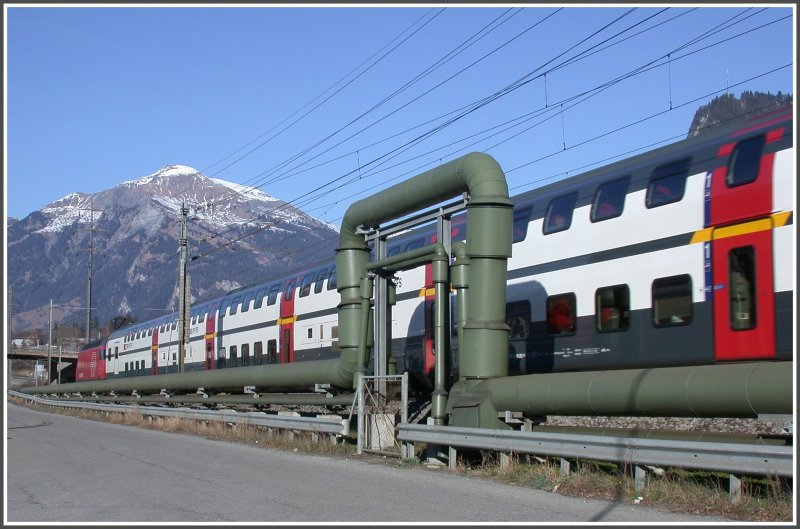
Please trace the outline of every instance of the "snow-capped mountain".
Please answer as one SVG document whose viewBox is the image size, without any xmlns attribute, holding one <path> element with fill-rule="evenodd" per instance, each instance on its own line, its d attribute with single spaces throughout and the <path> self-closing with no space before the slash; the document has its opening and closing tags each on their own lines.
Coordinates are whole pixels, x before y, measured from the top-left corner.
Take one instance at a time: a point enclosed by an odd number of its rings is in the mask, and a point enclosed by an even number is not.
<svg viewBox="0 0 800 529">
<path fill-rule="evenodd" d="M 142 178 L 123 182 L 113 188 L 95 193 L 72 193 L 19 220 L 7 219 L 8 284 L 12 289 L 14 312 L 13 331 L 47 325 L 47 306 L 51 298 L 56 306 L 86 307 L 89 251 L 91 243 L 93 319 L 101 326 L 114 317 L 130 313 L 142 321 L 162 315 L 176 304 L 177 293 L 175 288 L 179 265 L 180 209 L 184 203 L 189 212 L 187 219 L 189 246 L 192 300 L 201 301 L 289 270 L 298 270 L 319 260 L 331 258 L 338 240 L 337 229 L 260 190 L 205 176 L 195 169 L 184 165 L 170 165 Z M 53 310 L 54 321 L 74 321 L 85 327 L 86 312 Z"/>
</svg>

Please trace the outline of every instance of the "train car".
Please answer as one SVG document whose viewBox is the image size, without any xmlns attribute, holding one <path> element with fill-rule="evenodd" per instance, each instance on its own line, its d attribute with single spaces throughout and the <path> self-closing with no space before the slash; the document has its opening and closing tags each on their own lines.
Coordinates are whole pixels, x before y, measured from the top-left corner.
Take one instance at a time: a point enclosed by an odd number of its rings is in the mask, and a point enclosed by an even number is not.
<svg viewBox="0 0 800 529">
<path fill-rule="evenodd" d="M 76 366 L 75 381 L 80 382 L 98 380 L 102 380 L 106 378 L 106 365 L 105 358 L 106 344 L 107 340 L 104 338 L 88 342 L 79 352 Z"/>
<path fill-rule="evenodd" d="M 792 360 L 794 231 L 793 226 L 794 166 L 793 109 L 790 105 L 512 197 L 514 208 L 512 256 L 508 263 L 507 304 L 509 374 L 518 374 L 698 365 L 757 360 Z M 319 360 L 338 356 L 336 269 L 332 255 L 329 261 L 194 305 L 188 325 L 189 342 L 183 364 L 186 371 Z M 397 274 L 397 303 L 391 312 L 392 353 L 400 371 L 408 371 L 422 387 L 430 386 L 433 368 L 432 281 L 429 266 Z M 116 331 L 108 338 L 104 367 L 107 378 L 177 372 L 178 321 L 174 314 Z M 393 255 L 435 242 L 435 230 L 423 227 L 388 240 L 388 254 Z M 464 215 L 452 218 L 452 241 L 465 239 Z M 455 317 L 451 317 L 451 344 L 458 351 Z"/>
</svg>

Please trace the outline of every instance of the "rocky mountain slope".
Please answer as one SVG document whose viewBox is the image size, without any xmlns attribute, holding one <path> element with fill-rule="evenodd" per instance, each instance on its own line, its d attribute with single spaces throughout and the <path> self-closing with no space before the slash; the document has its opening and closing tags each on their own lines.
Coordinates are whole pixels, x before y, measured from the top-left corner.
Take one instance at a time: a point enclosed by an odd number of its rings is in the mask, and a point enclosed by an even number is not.
<svg viewBox="0 0 800 529">
<path fill-rule="evenodd" d="M 90 255 L 92 260 L 92 296 L 93 318 L 100 325 L 118 315 L 131 314 L 140 321 L 160 316 L 177 305 L 177 282 L 179 262 L 180 212 L 183 202 L 189 210 L 187 222 L 192 300 L 207 299 L 291 269 L 299 269 L 319 259 L 332 257 L 338 238 L 336 229 L 261 191 L 205 176 L 189 166 L 172 165 L 139 179 L 121 183 L 114 188 L 91 194 L 73 193 L 20 220 L 7 219 L 8 284 L 13 296 L 14 331 L 48 326 L 49 299 L 55 304 L 53 322 L 75 322 L 85 330 Z"/>
</svg>

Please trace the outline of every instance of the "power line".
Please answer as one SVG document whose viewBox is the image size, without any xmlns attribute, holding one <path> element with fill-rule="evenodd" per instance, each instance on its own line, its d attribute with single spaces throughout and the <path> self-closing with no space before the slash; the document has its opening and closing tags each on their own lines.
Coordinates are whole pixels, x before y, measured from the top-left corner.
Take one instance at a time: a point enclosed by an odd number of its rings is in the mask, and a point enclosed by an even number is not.
<svg viewBox="0 0 800 529">
<path fill-rule="evenodd" d="M 285 203 L 285 205 L 280 207 L 285 207 L 292 204 L 292 203 L 296 203 L 301 199 L 307 197 L 312 194 L 316 191 L 318 191 L 330 185 L 335 182 L 340 180 L 345 177 L 354 173 L 354 171 L 351 171 L 341 177 L 340 177 L 329 182 L 323 186 L 319 187 L 316 189 L 297 198 L 292 201 Z M 239 241 L 248 236 L 258 232 L 261 229 L 257 229 L 249 233 L 247 233 L 231 241 L 225 245 L 226 247 L 234 243 Z M 555 70 L 554 69 L 562 67 L 569 62 L 573 62 L 579 59 L 574 57 L 566 61 L 560 65 L 556 66 L 552 69 L 548 70 L 549 71 L 547 72 Z M 699 37 L 695 37 L 695 39 L 684 45 L 680 48 L 677 49 L 680 49 L 685 48 L 688 44 L 693 43 L 699 42 L 699 40 L 703 40 Z M 369 165 L 376 162 L 377 160 L 373 160 L 373 161 L 363 165 L 359 164 L 359 168 L 357 169 L 362 169 L 368 165 Z M 590 49 L 580 53 L 584 54 L 592 54 L 598 52 L 596 51 L 592 51 L 591 47 Z M 702 34 L 702 38 L 705 38 L 709 36 L 714 33 L 710 30 L 703 35 Z M 319 198 L 320 197 L 315 197 L 317 198 L 308 198 L 306 203 L 310 203 L 310 202 Z M 697 50 L 692 52 L 687 53 L 680 57 L 684 57 L 694 53 L 701 50 Z M 641 67 L 637 70 L 641 70 L 637 73 L 641 73 L 644 71 L 648 71 L 642 67 Z M 216 250 L 212 249 L 208 251 L 201 255 L 206 255 Z M 717 32 L 721 31 L 720 27 L 725 24 L 721 24 L 721 25 L 716 27 L 716 32 Z M 747 32 L 741 33 L 744 34 L 753 31 L 760 28 L 757 28 L 750 30 Z M 374 174 L 375 171 L 374 171 L 375 167 L 370 170 L 374 172 L 369 173 L 367 175 Z M 718 44 L 719 43 L 717 43 L 710 45 L 703 49 L 706 49 L 711 46 Z M 650 67 L 656 67 L 651 65 L 657 61 L 652 61 L 652 62 L 648 64 L 652 66 Z M 731 25 L 727 26 L 729 27 L 734 24 L 729 21 L 727 22 Z M 610 39 L 606 39 L 603 43 L 607 43 Z M 418 137 L 418 139 L 420 138 L 424 139 L 425 135 Z M 412 143 L 411 142 L 404 144 L 407 146 Z M 337 189 L 341 188 L 342 186 L 347 184 L 343 184 L 343 185 L 336 188 Z M 618 79 L 613 82 L 620 82 L 618 81 L 622 79 Z M 627 37 L 627 38 L 622 40 L 626 40 L 631 37 Z M 678 17 L 674 17 L 670 20 L 672 20 Z M 624 32 L 623 30 L 623 32 L 616 34 L 619 35 Z M 606 48 L 611 46 L 612 45 L 607 45 Z M 642 33 L 647 30 L 643 30 L 643 31 L 639 33 Z M 473 111 L 477 109 L 473 109 L 469 111 Z M 631 28 L 629 28 L 624 31 L 627 31 Z M 432 132 L 430 131 L 427 133 L 429 134 Z M 350 183 L 354 180 L 350 180 L 352 181 L 346 183 Z M 764 25 L 764 26 L 760 26 L 762 27 L 766 26 L 767 24 Z M 729 37 L 731 38 L 735 38 L 735 36 L 733 37 Z M 525 79 L 525 77 L 524 77 L 520 79 Z M 728 29 L 726 28 L 721 28 L 724 29 Z M 649 28 L 647 29 L 651 29 L 653 28 Z M 584 39 L 585 43 L 586 39 Z M 512 85 L 508 85 L 513 86 L 513 82 Z M 386 156 L 388 155 L 384 155 L 384 157 Z M 633 71 L 636 72 L 636 70 Z M 603 88 L 604 89 L 608 87 Z M 730 39 L 725 39 L 728 40 Z M 434 131 L 436 130 L 435 128 Z M 509 140 L 504 140 L 507 141 Z M 379 160 L 380 158 L 377 159 Z"/>
</svg>

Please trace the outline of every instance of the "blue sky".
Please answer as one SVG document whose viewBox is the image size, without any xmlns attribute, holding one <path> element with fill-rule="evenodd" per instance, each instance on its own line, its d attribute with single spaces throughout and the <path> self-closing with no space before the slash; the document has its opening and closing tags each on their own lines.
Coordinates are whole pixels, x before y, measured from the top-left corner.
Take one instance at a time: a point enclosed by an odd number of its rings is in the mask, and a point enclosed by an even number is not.
<svg viewBox="0 0 800 529">
<path fill-rule="evenodd" d="M 744 90 L 794 93 L 794 9 L 789 3 L 731 7 L 617 5 L 612 7 L 528 6 L 448 6 L 226 7 L 26 7 L 6 4 L 6 214 L 19 219 L 72 192 L 97 192 L 176 163 L 195 167 L 208 176 L 254 186 L 336 225 L 351 202 L 474 150 L 494 156 L 506 172 L 512 195 L 632 153 L 684 137 L 696 108 L 728 89 L 737 96 Z M 643 72 L 599 91 L 605 83 L 643 68 Z"/>
</svg>

